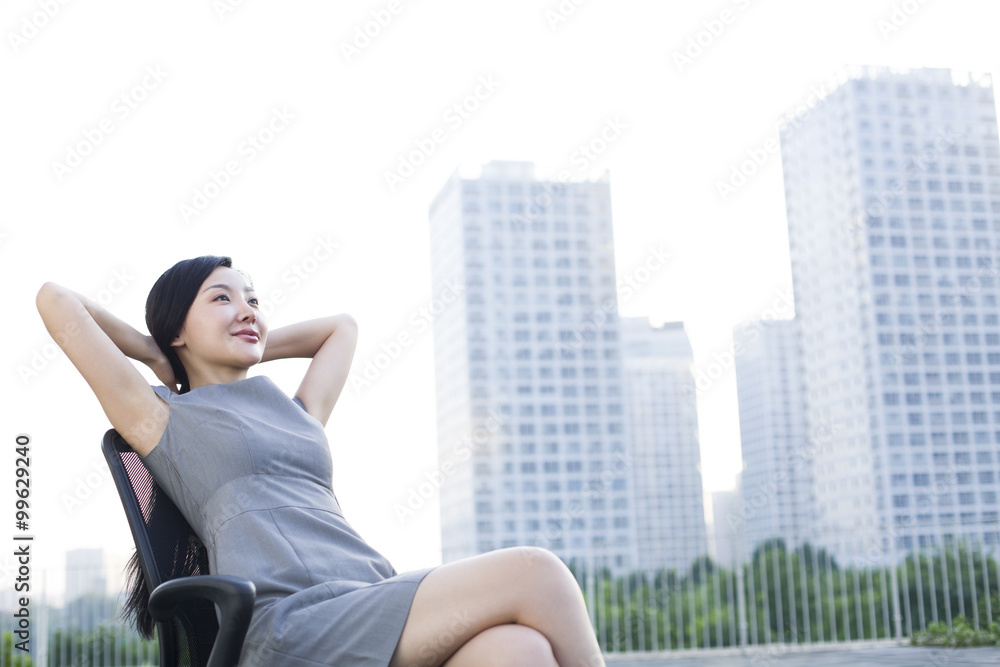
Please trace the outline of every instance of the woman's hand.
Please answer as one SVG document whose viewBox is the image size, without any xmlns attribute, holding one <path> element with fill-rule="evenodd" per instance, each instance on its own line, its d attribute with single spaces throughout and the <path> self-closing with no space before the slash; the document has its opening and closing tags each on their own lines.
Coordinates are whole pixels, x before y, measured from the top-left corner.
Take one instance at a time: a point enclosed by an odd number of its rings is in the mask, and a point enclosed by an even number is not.
<svg viewBox="0 0 1000 667">
<path fill-rule="evenodd" d="M 166 356 L 159 348 L 152 336 L 147 336 L 151 351 L 151 359 L 146 363 L 161 382 L 174 393 L 178 393 L 177 385 L 179 384 L 169 360 Z"/>
</svg>

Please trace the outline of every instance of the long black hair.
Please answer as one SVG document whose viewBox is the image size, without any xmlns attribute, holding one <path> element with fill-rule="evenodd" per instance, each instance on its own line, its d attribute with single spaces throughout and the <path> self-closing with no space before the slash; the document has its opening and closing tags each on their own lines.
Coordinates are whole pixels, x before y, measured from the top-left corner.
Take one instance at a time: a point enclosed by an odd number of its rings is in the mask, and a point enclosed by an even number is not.
<svg viewBox="0 0 1000 667">
<path fill-rule="evenodd" d="M 180 384 L 179 393 L 183 394 L 190 390 L 188 375 L 171 343 L 183 327 L 189 310 L 202 284 L 215 269 L 221 266 L 231 268 L 233 263 L 230 257 L 209 255 L 180 261 L 161 275 L 151 289 L 147 298 L 145 318 L 147 327 L 151 335 L 170 362 L 175 376 Z"/>
<path fill-rule="evenodd" d="M 212 272 L 220 266 L 232 268 L 231 257 L 209 255 L 180 261 L 162 274 L 154 284 L 147 297 L 145 319 L 148 330 L 162 352 L 166 355 L 179 382 L 181 394 L 190 391 L 190 382 L 186 371 L 174 348 L 170 344 L 182 329 L 189 310 L 197 295 L 200 287 Z M 139 634 L 147 639 L 152 638 L 155 623 L 148 612 L 149 590 L 139 564 L 138 553 L 134 552 L 126 567 L 127 595 L 122 611 L 123 618 L 132 620 Z M 207 573 L 207 550 L 197 537 L 174 545 L 172 556 L 170 578 Z M 153 534 L 166 531 L 165 518 L 158 508 L 163 505 L 157 501 L 167 496 L 153 480 L 146 530 Z"/>
</svg>

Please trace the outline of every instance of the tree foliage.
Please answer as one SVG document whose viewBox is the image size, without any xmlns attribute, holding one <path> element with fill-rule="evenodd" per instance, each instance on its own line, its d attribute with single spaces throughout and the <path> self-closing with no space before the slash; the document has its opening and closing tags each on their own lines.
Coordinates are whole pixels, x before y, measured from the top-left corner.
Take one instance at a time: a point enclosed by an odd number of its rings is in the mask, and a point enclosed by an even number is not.
<svg viewBox="0 0 1000 667">
<path fill-rule="evenodd" d="M 780 538 L 759 544 L 748 563 L 728 569 L 705 556 L 696 559 L 686 571 L 667 570 L 614 577 L 608 569 L 578 575 L 601 647 L 608 652 L 659 650 L 778 643 L 805 643 L 910 637 L 936 623 L 957 629 L 960 616 L 972 632 L 989 632 L 989 623 L 1000 618 L 1000 579 L 996 560 L 982 552 L 959 546 L 929 554 L 911 554 L 895 567 L 870 563 L 838 564 L 827 551 L 805 544 L 790 552 Z"/>
</svg>

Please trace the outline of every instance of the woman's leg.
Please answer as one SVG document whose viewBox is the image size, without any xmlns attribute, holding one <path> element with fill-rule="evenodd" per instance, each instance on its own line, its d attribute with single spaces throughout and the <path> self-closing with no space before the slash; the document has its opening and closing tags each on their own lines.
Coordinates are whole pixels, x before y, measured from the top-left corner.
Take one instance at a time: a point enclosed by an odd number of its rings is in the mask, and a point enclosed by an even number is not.
<svg viewBox="0 0 1000 667">
<path fill-rule="evenodd" d="M 418 587 L 390 667 L 438 667 L 474 637 L 491 628 L 514 623 L 534 630 L 548 642 L 557 664 L 563 667 L 601 667 L 605 665 L 589 620 L 580 588 L 567 567 L 552 552 L 532 547 L 516 547 L 491 552 L 440 566 L 426 576 Z M 522 641 L 534 635 L 526 634 L 515 639 Z M 511 650 L 521 650 L 516 644 Z"/>
<path fill-rule="evenodd" d="M 473 637 L 462 646 L 444 663 L 444 667 L 559 667 L 555 659 L 551 646 L 546 638 L 537 631 L 522 625 L 514 624 L 505 624 L 486 629 Z"/>
</svg>

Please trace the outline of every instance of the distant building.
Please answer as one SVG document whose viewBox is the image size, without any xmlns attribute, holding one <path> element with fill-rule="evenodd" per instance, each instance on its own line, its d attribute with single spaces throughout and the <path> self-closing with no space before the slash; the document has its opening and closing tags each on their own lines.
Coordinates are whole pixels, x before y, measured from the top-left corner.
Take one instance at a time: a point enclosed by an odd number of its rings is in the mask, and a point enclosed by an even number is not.
<svg viewBox="0 0 1000 667">
<path fill-rule="evenodd" d="M 783 128 L 781 142 L 792 270 L 808 432 L 813 442 L 814 541 L 841 559 L 875 562 L 899 559 L 908 549 L 952 544 L 961 538 L 996 546 L 998 539 L 998 477 L 1000 473 L 1000 318 L 997 253 L 1000 248 L 1000 147 L 993 91 L 989 78 L 938 69 L 860 68 L 803 116 Z"/>
<path fill-rule="evenodd" d="M 637 567 L 636 522 L 628 461 L 609 181 L 565 182 L 537 180 L 531 162 L 490 162 L 473 178 L 454 173 L 430 206 L 432 296 L 458 286 L 462 294 L 434 320 L 435 365 L 441 495 L 443 561 L 447 562 L 506 546 L 538 544 L 586 567 L 608 567 L 621 573 Z"/>
<path fill-rule="evenodd" d="M 653 571 L 663 568 L 685 570 L 697 558 L 708 552 L 703 496 L 696 398 L 695 392 L 691 391 L 693 355 L 688 337 L 681 322 L 674 322 L 653 328 L 646 317 L 629 317 L 620 319 L 626 402 L 629 424 L 629 441 L 634 484 L 636 534 L 639 569 Z"/>
<path fill-rule="evenodd" d="M 717 491 L 712 493 L 712 508 L 713 524 L 711 534 L 711 544 L 710 555 L 716 563 L 723 567 L 731 568 L 735 565 L 746 561 L 750 552 L 746 551 L 745 541 L 743 536 L 744 524 L 736 518 L 739 516 L 741 499 L 740 480 L 741 475 L 736 474 L 735 489 L 724 491 Z"/>
<path fill-rule="evenodd" d="M 803 386 L 799 366 L 799 350 L 794 320 L 765 320 L 745 323 L 734 330 L 735 367 L 738 397 L 743 468 L 741 479 L 742 492 L 739 507 L 729 523 L 741 523 L 748 553 L 752 553 L 762 541 L 780 537 L 790 551 L 808 540 L 812 525 L 811 474 L 812 453 L 806 430 Z"/>
<path fill-rule="evenodd" d="M 107 594 L 107 583 L 105 571 L 104 555 L 102 549 L 77 549 L 66 552 L 66 591 L 65 600 L 67 604 L 80 596 L 91 594 L 103 596 Z"/>
</svg>

